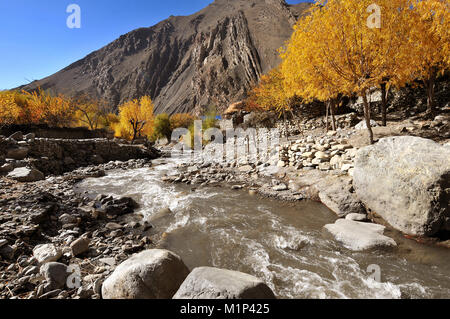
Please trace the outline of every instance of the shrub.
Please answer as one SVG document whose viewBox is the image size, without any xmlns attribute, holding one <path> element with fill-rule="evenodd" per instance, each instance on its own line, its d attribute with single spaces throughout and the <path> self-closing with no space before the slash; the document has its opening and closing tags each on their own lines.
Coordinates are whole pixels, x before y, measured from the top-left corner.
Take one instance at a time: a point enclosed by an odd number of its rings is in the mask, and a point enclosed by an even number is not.
<svg viewBox="0 0 450 319">
<path fill-rule="evenodd" d="M 155 141 L 162 138 L 167 138 L 170 142 L 172 132 L 171 125 L 169 117 L 169 115 L 164 113 L 165 114 L 160 114 L 156 117 L 154 121 L 154 125 L 153 129 L 154 131 L 150 139 L 153 141 Z"/>
</svg>

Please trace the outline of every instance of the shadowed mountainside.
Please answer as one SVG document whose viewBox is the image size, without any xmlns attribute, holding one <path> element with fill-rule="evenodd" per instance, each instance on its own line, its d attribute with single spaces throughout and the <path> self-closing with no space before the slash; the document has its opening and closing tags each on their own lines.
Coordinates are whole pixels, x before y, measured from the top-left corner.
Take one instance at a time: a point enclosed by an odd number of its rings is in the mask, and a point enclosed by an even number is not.
<svg viewBox="0 0 450 319">
<path fill-rule="evenodd" d="M 149 94 L 154 100 L 156 113 L 200 112 L 202 108 L 214 105 L 220 110 L 226 109 L 227 105 L 243 98 L 250 87 L 261 75 L 277 65 L 279 61 L 277 51 L 292 34 L 292 26 L 311 4 L 305 3 L 294 5 L 287 5 L 284 0 L 217 0 L 206 8 L 190 16 L 173 16 L 149 28 L 141 28 L 128 33 L 106 46 L 51 76 L 22 87 L 23 89 L 30 90 L 40 87 L 46 90 L 71 96 L 86 93 L 94 97 L 104 98 L 116 106 L 127 100 Z"/>
</svg>

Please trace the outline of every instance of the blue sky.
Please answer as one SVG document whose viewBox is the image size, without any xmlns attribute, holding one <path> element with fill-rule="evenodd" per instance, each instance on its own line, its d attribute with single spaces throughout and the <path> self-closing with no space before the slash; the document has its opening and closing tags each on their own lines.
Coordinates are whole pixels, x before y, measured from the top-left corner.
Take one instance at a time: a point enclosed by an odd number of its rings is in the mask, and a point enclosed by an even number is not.
<svg viewBox="0 0 450 319">
<path fill-rule="evenodd" d="M 69 0 L 0 0 L 0 90 L 13 88 L 33 80 L 40 79 L 56 72 L 74 62 L 84 57 L 91 52 L 100 48 L 133 29 L 151 26 L 172 15 L 189 15 L 207 6 L 212 0 Z M 81 11 L 81 29 L 69 29 L 66 25 L 67 18 L 70 14 L 66 12 L 66 8 L 73 3 L 79 4 Z M 287 0 L 288 3 L 306 2 L 301 0 Z"/>
</svg>

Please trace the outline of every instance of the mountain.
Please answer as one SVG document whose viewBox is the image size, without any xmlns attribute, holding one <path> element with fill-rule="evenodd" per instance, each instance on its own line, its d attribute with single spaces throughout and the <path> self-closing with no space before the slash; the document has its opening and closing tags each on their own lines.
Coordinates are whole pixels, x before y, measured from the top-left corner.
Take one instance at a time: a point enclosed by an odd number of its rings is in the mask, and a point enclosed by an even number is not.
<svg viewBox="0 0 450 319">
<path fill-rule="evenodd" d="M 151 27 L 134 30 L 53 75 L 21 88 L 31 90 L 40 87 L 46 90 L 71 96 L 83 93 L 96 97 L 104 98 L 114 105 L 118 105 L 124 101 L 144 95 L 150 95 L 155 102 L 155 113 L 200 112 L 202 108 L 214 105 L 221 111 L 231 103 L 241 100 L 253 83 L 257 82 L 260 76 L 279 63 L 277 51 L 292 34 L 292 28 L 296 21 L 311 4 L 288 5 L 284 0 L 216 0 L 204 9 L 190 16 L 173 16 Z"/>
</svg>

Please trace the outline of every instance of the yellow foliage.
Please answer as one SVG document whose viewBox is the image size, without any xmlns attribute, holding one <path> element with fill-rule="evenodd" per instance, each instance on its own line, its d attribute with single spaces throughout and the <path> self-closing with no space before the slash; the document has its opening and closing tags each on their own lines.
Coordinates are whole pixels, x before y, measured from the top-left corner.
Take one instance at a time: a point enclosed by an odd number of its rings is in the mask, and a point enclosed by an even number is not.
<svg viewBox="0 0 450 319">
<path fill-rule="evenodd" d="M 40 89 L 38 91 L 30 92 L 23 92 L 28 99 L 27 102 L 27 108 L 23 115 L 24 124 L 46 124 L 51 127 L 70 127 L 75 121 L 75 110 L 72 105 L 70 100 L 61 95 L 55 97 Z"/>
<path fill-rule="evenodd" d="M 20 115 L 20 109 L 16 102 L 16 93 L 14 92 L 4 91 L 0 93 L 0 126 L 12 124 L 16 122 Z"/>
<path fill-rule="evenodd" d="M 138 137 L 144 136 L 149 137 L 153 134 L 153 126 L 154 116 L 153 111 L 154 107 L 151 98 L 145 95 L 144 97 L 123 103 L 119 108 L 119 122 L 113 126 L 117 137 L 135 140 Z"/>
<path fill-rule="evenodd" d="M 280 69 L 281 68 L 276 68 L 261 77 L 259 85 L 254 88 L 251 92 L 249 98 L 246 103 L 251 109 L 259 108 L 267 111 L 272 110 L 281 115 L 286 111 L 290 110 L 290 98 L 285 89 L 284 77 Z"/>
<path fill-rule="evenodd" d="M 415 67 L 418 67 L 417 74 L 423 78 L 427 78 L 434 68 L 436 72 L 446 71 L 450 64 L 450 2 L 443 0 L 427 0 L 417 2 L 413 10 L 409 10 L 409 16 L 408 17 L 411 22 L 411 27 L 410 31 L 411 35 L 410 42 L 411 45 L 409 54 Z"/>
<path fill-rule="evenodd" d="M 190 114 L 186 113 L 179 113 L 172 115 L 170 118 L 171 129 L 174 130 L 178 128 L 187 128 L 191 126 L 195 119 L 195 117 Z"/>
<path fill-rule="evenodd" d="M 76 110 L 75 117 L 79 125 L 88 127 L 89 129 L 94 130 L 100 128 L 106 128 L 110 127 L 111 114 L 110 112 L 111 108 L 106 101 L 101 100 L 92 98 L 86 95 L 83 95 L 73 100 L 73 106 Z"/>
<path fill-rule="evenodd" d="M 281 69 L 284 78 L 287 95 L 297 94 L 306 100 L 316 99 L 324 101 L 334 99 L 340 94 L 351 95 L 356 94 L 362 97 L 365 103 L 365 112 L 366 120 L 370 123 L 370 109 L 367 102 L 367 94 L 369 90 L 382 84 L 401 86 L 412 79 L 411 64 L 411 39 L 410 30 L 416 27 L 414 19 L 410 19 L 413 1 L 407 0 L 380 0 L 375 2 L 380 11 L 381 28 L 370 26 L 368 22 L 372 13 L 367 8 L 373 8 L 374 0 L 323 0 L 316 3 L 312 8 L 309 15 L 299 20 L 295 28 L 294 34 L 281 54 L 283 61 Z M 373 138 L 369 123 L 369 132 L 373 143 Z"/>
</svg>

